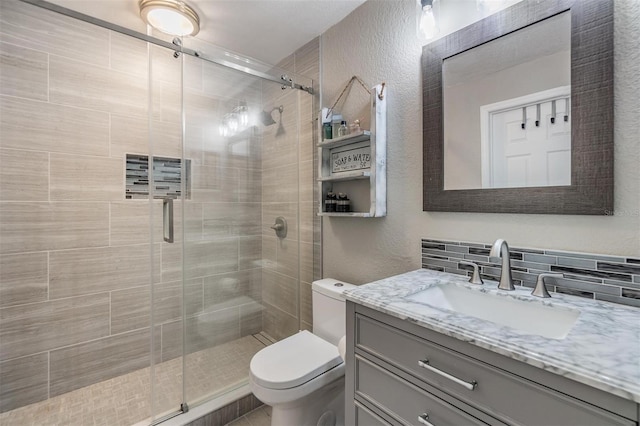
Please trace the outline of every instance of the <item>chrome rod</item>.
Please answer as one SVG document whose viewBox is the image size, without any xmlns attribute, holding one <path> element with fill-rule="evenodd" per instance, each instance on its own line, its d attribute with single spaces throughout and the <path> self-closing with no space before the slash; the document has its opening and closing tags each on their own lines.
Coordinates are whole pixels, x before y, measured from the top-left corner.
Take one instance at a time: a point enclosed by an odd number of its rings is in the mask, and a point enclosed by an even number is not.
<svg viewBox="0 0 640 426">
<path fill-rule="evenodd" d="M 423 360 L 419 360 L 418 363 L 419 366 L 444 377 L 457 383 L 463 386 L 468 390 L 472 391 L 476 388 L 478 383 L 475 380 L 471 382 L 467 382 L 437 368 L 431 366 L 428 359 Z"/>
<path fill-rule="evenodd" d="M 279 76 L 275 76 L 241 65 L 221 59 L 213 58 L 195 50 L 182 47 L 174 44 L 104 20 L 88 15 L 42 0 L 19 0 L 25 3 L 76 19 L 110 30 L 142 40 L 174 51 L 178 53 L 182 53 L 199 58 L 205 61 L 228 68 L 266 80 L 282 84 L 284 80 Z M 287 86 L 313 94 L 314 92 L 313 88 L 296 83 L 291 80 L 287 82 Z"/>
</svg>

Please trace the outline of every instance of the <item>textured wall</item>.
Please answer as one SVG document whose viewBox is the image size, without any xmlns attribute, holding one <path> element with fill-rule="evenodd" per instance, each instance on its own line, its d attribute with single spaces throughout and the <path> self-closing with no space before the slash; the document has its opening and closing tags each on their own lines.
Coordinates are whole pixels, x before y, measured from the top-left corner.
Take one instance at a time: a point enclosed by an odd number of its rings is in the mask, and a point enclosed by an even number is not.
<svg viewBox="0 0 640 426">
<path fill-rule="evenodd" d="M 511 245 L 632 256 L 637 257 L 640 253 L 640 185 L 638 140 L 640 117 L 638 100 L 640 96 L 640 52 L 637 48 L 637 35 L 640 31 L 640 2 L 633 0 L 615 0 L 615 217 L 601 217 L 550 215 L 447 213 L 422 212 L 422 105 L 420 63 L 421 47 L 415 35 L 415 4 L 413 0 L 369 0 L 322 36 L 322 75 L 324 103 L 330 105 L 353 74 L 360 75 L 370 86 L 384 80 L 389 86 L 387 168 L 388 217 L 376 219 L 323 218 L 323 275 L 357 283 L 363 283 L 420 267 L 419 243 L 421 237 L 427 237 L 488 243 L 504 237 Z M 363 97 L 354 91 L 342 110 L 345 115 L 353 117 L 363 114 Z"/>
</svg>

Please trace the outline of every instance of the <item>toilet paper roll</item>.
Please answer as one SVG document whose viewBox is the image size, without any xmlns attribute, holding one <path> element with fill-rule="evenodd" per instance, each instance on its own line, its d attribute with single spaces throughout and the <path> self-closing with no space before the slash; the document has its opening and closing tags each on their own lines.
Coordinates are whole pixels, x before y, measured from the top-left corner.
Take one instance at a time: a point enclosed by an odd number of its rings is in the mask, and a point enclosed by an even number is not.
<svg viewBox="0 0 640 426">
<path fill-rule="evenodd" d="M 346 335 L 339 340 L 338 346 L 338 350 L 340 355 L 343 360 L 346 360 Z"/>
</svg>

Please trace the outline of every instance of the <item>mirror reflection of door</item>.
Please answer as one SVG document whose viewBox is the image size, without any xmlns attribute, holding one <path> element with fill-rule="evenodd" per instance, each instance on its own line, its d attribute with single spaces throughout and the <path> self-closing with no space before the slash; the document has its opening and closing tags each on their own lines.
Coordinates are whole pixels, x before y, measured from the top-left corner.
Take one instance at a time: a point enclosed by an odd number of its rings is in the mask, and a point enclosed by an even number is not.
<svg viewBox="0 0 640 426">
<path fill-rule="evenodd" d="M 482 188 L 558 186 L 571 184 L 571 131 L 569 87 L 556 89 L 527 96 L 529 102 L 522 102 L 521 98 L 481 107 L 482 135 L 481 141 L 482 148 Z"/>
<path fill-rule="evenodd" d="M 444 190 L 570 185 L 571 167 L 570 160 L 564 161 L 570 157 L 570 129 L 557 121 L 559 125 L 535 127 L 538 104 L 543 115 L 551 114 L 549 102 L 556 98 L 556 113 L 560 114 L 565 106 L 564 99 L 571 97 L 571 12 L 567 11 L 442 60 L 443 113 L 443 146 Z M 482 151 L 482 138 L 487 136 L 483 127 L 490 127 L 482 116 L 486 106 L 495 104 L 501 106 L 491 112 L 516 110 L 511 117 L 503 117 L 505 127 L 513 119 L 514 131 L 504 136 L 503 140 L 509 140 L 508 149 L 495 148 L 493 152 L 502 159 L 491 158 L 498 168 L 493 177 L 487 175 L 489 158 Z M 521 142 L 522 137 L 533 140 L 547 132 L 551 137 L 550 141 L 527 144 Z M 520 127 L 523 107 L 527 107 L 527 124 L 523 133 Z M 560 143 L 556 132 L 568 135 L 567 141 Z M 553 93 L 556 89 L 565 87 L 567 92 Z M 562 165 L 557 169 L 551 169 L 556 162 Z"/>
</svg>

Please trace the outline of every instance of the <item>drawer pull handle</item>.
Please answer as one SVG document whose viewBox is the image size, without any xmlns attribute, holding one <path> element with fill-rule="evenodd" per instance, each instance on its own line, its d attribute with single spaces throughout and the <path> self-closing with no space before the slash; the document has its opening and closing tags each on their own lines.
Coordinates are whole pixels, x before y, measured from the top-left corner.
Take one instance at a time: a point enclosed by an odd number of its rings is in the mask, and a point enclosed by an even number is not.
<svg viewBox="0 0 640 426">
<path fill-rule="evenodd" d="M 419 360 L 418 363 L 419 366 L 435 373 L 451 380 L 463 386 L 467 389 L 471 391 L 475 389 L 478 384 L 475 380 L 471 382 L 467 382 L 441 370 L 434 367 L 429 364 L 429 359 Z"/>
<path fill-rule="evenodd" d="M 421 423 L 427 426 L 435 426 L 430 422 L 428 421 L 429 417 L 427 413 L 423 413 L 423 414 L 418 416 L 418 420 L 420 424 Z"/>
</svg>

